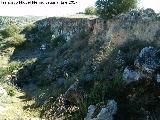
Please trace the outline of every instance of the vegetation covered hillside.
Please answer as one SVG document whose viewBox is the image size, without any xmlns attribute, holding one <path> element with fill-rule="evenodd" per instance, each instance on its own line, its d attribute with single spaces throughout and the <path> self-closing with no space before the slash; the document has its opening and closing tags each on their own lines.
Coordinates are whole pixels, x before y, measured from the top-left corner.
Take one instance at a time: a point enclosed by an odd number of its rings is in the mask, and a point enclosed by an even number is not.
<svg viewBox="0 0 160 120">
<path fill-rule="evenodd" d="M 37 21 L 38 20 L 45 18 L 45 17 L 31 16 L 18 17 L 6 16 L 0 16 L 0 29 L 7 27 L 9 25 L 13 24 L 13 23 L 18 25 L 22 25 Z"/>
<path fill-rule="evenodd" d="M 9 25 L 0 31 L 0 83 L 0 120 L 39 120 L 43 119 L 48 120 L 56 120 L 60 119 L 71 120 L 142 120 L 160 120 L 159 108 L 160 106 L 159 100 L 160 92 L 159 80 L 160 72 L 160 56 L 159 51 L 160 29 L 160 20 L 158 15 L 151 9 L 147 9 L 141 11 L 133 10 L 125 14 L 118 15 L 107 21 L 97 18 L 87 19 L 89 18 L 49 18 L 37 21 L 29 24 L 20 29 L 16 24 Z"/>
</svg>

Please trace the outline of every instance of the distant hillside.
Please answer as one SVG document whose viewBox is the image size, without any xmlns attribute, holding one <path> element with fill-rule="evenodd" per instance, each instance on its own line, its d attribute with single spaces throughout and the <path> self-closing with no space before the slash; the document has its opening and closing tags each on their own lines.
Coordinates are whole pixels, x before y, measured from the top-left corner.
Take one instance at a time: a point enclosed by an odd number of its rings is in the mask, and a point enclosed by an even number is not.
<svg viewBox="0 0 160 120">
<path fill-rule="evenodd" d="M 0 29 L 4 28 L 5 27 L 10 24 L 15 23 L 18 25 L 22 25 L 32 22 L 34 22 L 41 19 L 45 18 L 46 17 L 38 16 L 25 16 L 19 17 L 5 16 L 0 16 Z"/>
</svg>

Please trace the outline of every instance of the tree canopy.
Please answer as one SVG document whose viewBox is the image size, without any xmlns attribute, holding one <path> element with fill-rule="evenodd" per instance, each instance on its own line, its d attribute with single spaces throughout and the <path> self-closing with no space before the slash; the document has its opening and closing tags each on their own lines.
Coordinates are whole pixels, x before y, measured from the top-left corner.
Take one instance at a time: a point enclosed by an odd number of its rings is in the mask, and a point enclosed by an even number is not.
<svg viewBox="0 0 160 120">
<path fill-rule="evenodd" d="M 131 9 L 133 9 L 137 7 L 137 4 L 138 0 L 97 0 L 96 5 L 97 10 L 97 14 L 102 18 L 107 19 L 109 19 L 114 18 L 112 17 L 121 13 L 129 11 Z"/>
<path fill-rule="evenodd" d="M 87 7 L 85 10 L 85 14 L 88 15 L 96 15 L 96 11 L 97 11 L 95 7 Z"/>
</svg>

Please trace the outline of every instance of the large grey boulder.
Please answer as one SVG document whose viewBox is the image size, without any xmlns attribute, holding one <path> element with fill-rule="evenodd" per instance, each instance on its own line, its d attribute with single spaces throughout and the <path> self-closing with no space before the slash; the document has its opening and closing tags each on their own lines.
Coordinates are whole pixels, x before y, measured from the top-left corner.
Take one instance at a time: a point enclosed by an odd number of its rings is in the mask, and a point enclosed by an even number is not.
<svg viewBox="0 0 160 120">
<path fill-rule="evenodd" d="M 85 120 L 113 120 L 114 118 L 115 113 L 116 115 L 117 109 L 117 102 L 113 100 L 109 100 L 107 105 L 104 107 L 102 107 L 98 115 L 94 118 L 92 118 L 94 113 L 96 109 L 96 106 L 92 105 L 89 106 L 87 116 L 87 117 L 83 119 Z"/>
<path fill-rule="evenodd" d="M 149 8 L 146 9 L 142 12 L 147 15 L 149 17 L 155 17 L 156 15 L 155 11 L 153 9 Z"/>
<path fill-rule="evenodd" d="M 154 20 L 158 17 L 158 13 L 157 15 L 154 10 L 150 8 L 147 8 L 147 9 L 140 11 L 142 10 L 135 10 L 137 9 L 133 10 L 132 10 L 125 14 L 123 13 L 119 15 L 114 16 L 113 19 L 119 19 L 125 21 L 123 20 L 128 21 L 134 23 L 140 21 L 138 20 L 142 20 L 149 21 Z"/>
<path fill-rule="evenodd" d="M 141 15 L 143 20 L 152 20 L 156 18 L 156 14 L 154 10 L 150 8 L 146 8 L 148 9 L 143 10 L 142 15 Z"/>
<path fill-rule="evenodd" d="M 141 11 L 135 10 L 130 10 L 132 11 L 128 12 L 127 17 L 128 20 L 134 22 L 138 21 L 139 18 L 141 13 L 139 12 Z"/>
<path fill-rule="evenodd" d="M 123 79 L 127 84 L 133 82 L 133 81 L 137 81 L 141 79 L 143 76 L 142 74 L 136 71 L 131 69 L 132 68 L 126 67 L 124 70 L 123 75 Z"/>
<path fill-rule="evenodd" d="M 144 72 L 149 73 L 153 74 L 151 73 L 153 73 L 160 68 L 160 60 L 158 56 L 158 52 L 155 48 L 151 47 L 146 47 L 142 49 L 139 55 L 135 61 L 134 64 L 135 66 Z"/>
</svg>

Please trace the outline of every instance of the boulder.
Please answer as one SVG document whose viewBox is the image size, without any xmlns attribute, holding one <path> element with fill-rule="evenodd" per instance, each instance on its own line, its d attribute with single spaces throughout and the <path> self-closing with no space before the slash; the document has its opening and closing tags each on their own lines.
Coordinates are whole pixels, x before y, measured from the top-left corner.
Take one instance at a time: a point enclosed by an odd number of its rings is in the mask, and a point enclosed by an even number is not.
<svg viewBox="0 0 160 120">
<path fill-rule="evenodd" d="M 148 8 L 144 10 L 143 11 L 141 15 L 143 20 L 152 20 L 156 18 L 156 14 L 154 10 L 150 8 Z"/>
<path fill-rule="evenodd" d="M 96 107 L 94 105 L 90 105 L 88 109 L 87 117 L 83 119 L 86 120 L 113 120 L 114 118 L 115 113 L 116 115 L 117 109 L 117 102 L 113 100 L 109 100 L 107 105 L 105 107 L 103 106 L 100 111 L 98 115 L 97 116 L 93 118 L 93 115 L 96 111 Z"/>
<path fill-rule="evenodd" d="M 149 17 L 155 17 L 156 15 L 155 11 L 153 9 L 149 8 L 146 9 L 142 12 L 147 15 Z"/>
<path fill-rule="evenodd" d="M 143 76 L 143 75 L 136 71 L 135 71 L 132 69 L 128 67 L 127 66 L 124 70 L 123 75 L 123 80 L 126 81 L 127 84 L 133 82 L 133 81 L 137 81 L 141 79 Z"/>
<path fill-rule="evenodd" d="M 134 65 L 141 70 L 147 73 L 151 73 L 151 74 L 153 73 L 160 68 L 160 63 L 159 59 L 160 60 L 157 53 L 159 52 L 154 48 L 152 47 L 146 47 L 142 49 L 139 55 L 136 60 L 135 59 Z"/>
<path fill-rule="evenodd" d="M 141 11 L 135 10 L 131 10 L 127 15 L 127 19 L 130 21 L 135 22 L 139 19 L 141 13 L 139 12 Z"/>
<path fill-rule="evenodd" d="M 139 17 L 140 15 L 140 11 L 136 10 L 132 10 L 129 12 L 128 13 L 129 16 Z"/>
<path fill-rule="evenodd" d="M 141 11 L 139 10 L 132 10 L 126 14 L 123 13 L 119 15 L 114 16 L 113 19 L 119 19 L 125 21 L 123 20 L 128 21 L 134 23 L 140 21 L 138 20 L 143 20 L 148 21 L 153 20 L 157 18 L 158 18 L 158 14 L 156 14 L 154 10 L 150 8 L 148 8 L 146 9 Z"/>
<path fill-rule="evenodd" d="M 91 105 L 88 107 L 88 111 L 86 119 L 85 117 L 84 120 L 88 120 L 91 119 L 91 118 L 94 113 L 96 109 L 97 108 L 93 105 Z"/>
</svg>

